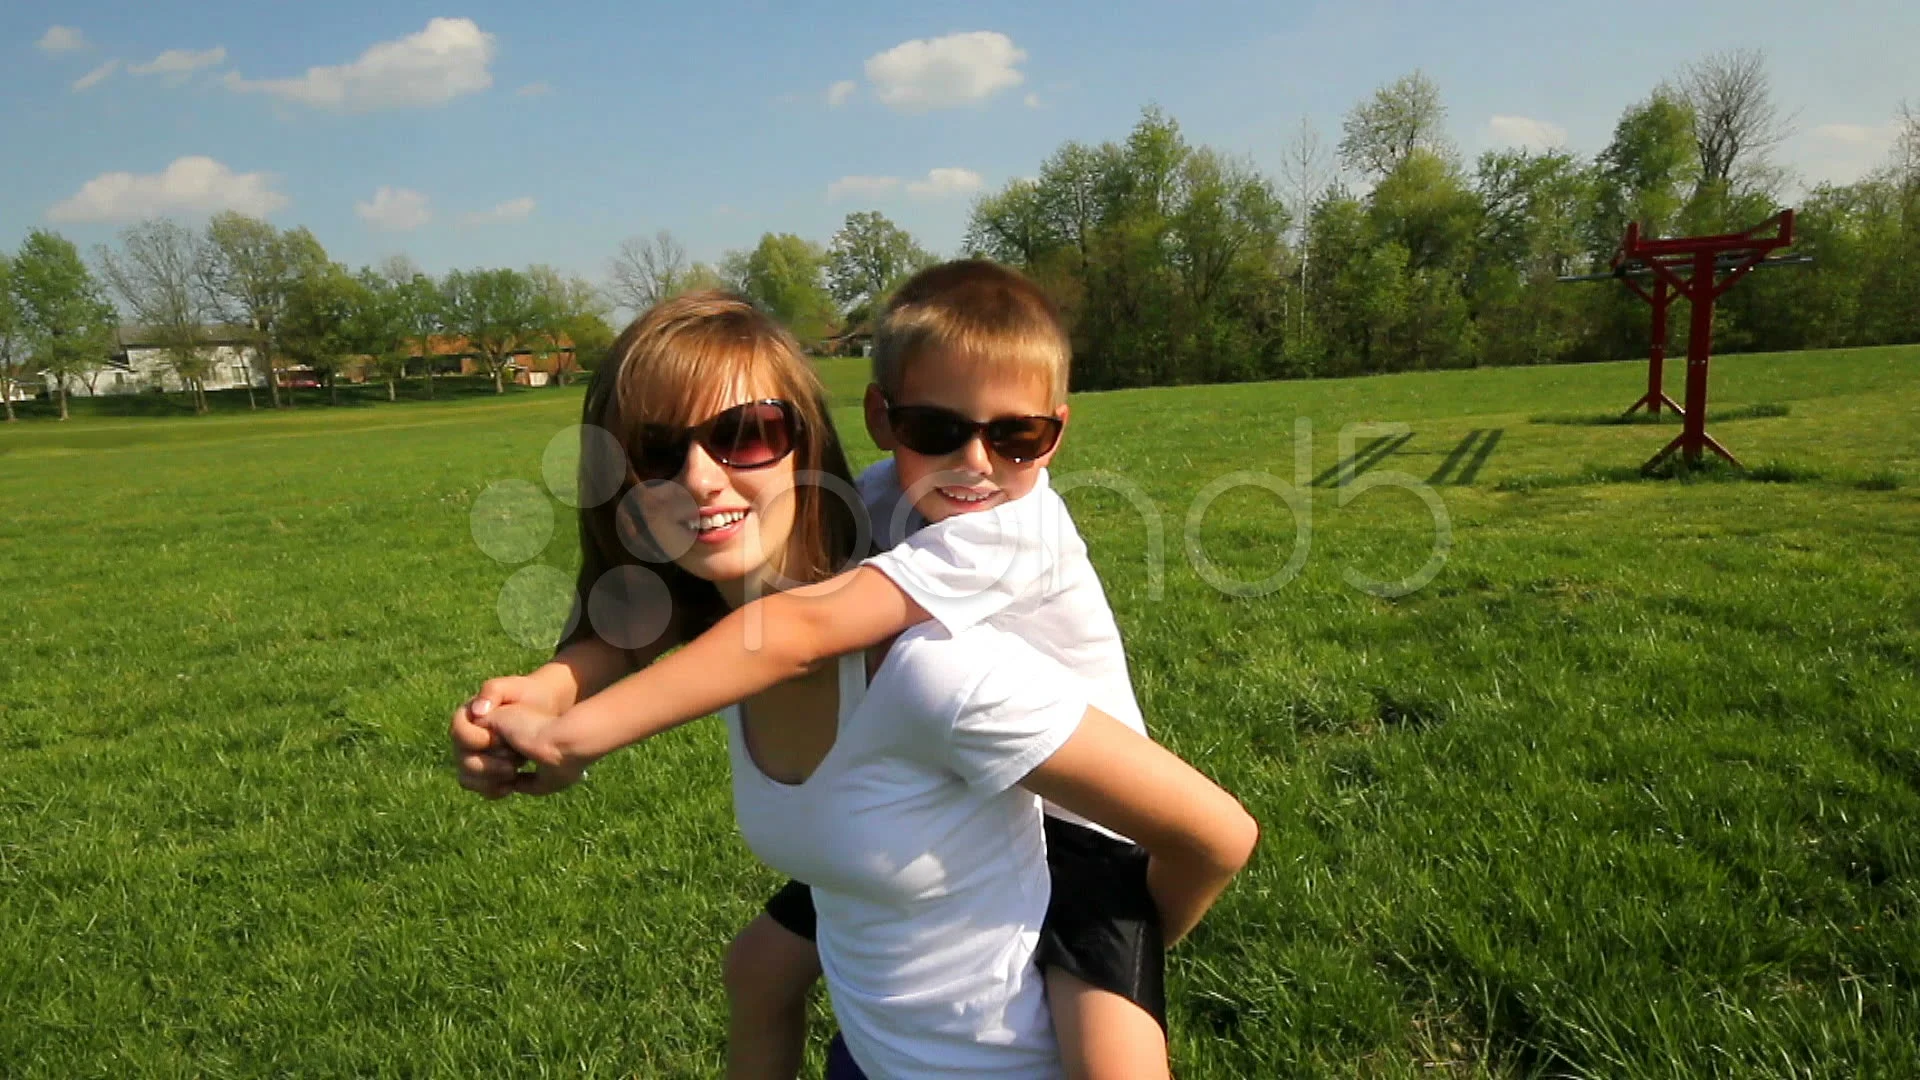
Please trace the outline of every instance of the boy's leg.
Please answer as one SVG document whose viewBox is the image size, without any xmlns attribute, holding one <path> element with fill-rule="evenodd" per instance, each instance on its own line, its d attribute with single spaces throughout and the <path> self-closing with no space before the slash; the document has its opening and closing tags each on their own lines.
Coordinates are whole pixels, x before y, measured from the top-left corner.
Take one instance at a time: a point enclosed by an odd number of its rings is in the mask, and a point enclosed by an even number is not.
<svg viewBox="0 0 1920 1080">
<path fill-rule="evenodd" d="M 1049 968 L 1045 973 L 1049 1005 L 1061 1054 L 1069 1080 L 1169 1080 L 1167 1037 L 1158 1022 L 1147 1010 L 1122 995 L 1098 988 L 1058 968 Z"/>
<path fill-rule="evenodd" d="M 1045 976 L 1050 1007 L 1065 1069 L 1072 1080 L 1165 1080 L 1169 1075 L 1167 1034 L 1165 1029 L 1164 950 L 1157 908 L 1145 881 L 1147 854 L 1137 846 L 1048 815 L 1044 823 L 1052 891 L 1035 960 Z"/>
<path fill-rule="evenodd" d="M 729 1019 L 726 1076 L 731 1080 L 790 1080 L 798 1075 L 804 1054 L 809 990 L 822 973 L 815 942 L 783 926 L 772 915 L 763 912 L 735 937 L 726 952 L 722 976 L 729 1004 Z"/>
</svg>

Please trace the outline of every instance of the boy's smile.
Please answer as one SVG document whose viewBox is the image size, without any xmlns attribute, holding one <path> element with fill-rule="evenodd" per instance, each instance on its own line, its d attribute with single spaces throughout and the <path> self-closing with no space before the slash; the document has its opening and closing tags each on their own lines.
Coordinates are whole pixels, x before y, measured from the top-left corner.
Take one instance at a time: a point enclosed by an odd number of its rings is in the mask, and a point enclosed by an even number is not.
<svg viewBox="0 0 1920 1080">
<path fill-rule="evenodd" d="M 867 425 L 878 446 L 893 453 L 902 489 L 922 516 L 931 522 L 966 513 L 980 512 L 1029 494 L 1057 447 L 1027 462 L 1015 462 L 989 449 L 979 432 L 950 454 L 928 455 L 915 452 L 896 439 L 887 415 L 888 401 L 877 386 L 869 386 L 866 403 Z M 955 352 L 937 351 L 905 364 L 898 393 L 891 403 L 897 406 L 933 406 L 979 423 L 1010 417 L 1055 416 L 1064 424 L 1069 408 L 1053 405 L 1045 378 L 1010 378 Z"/>
</svg>

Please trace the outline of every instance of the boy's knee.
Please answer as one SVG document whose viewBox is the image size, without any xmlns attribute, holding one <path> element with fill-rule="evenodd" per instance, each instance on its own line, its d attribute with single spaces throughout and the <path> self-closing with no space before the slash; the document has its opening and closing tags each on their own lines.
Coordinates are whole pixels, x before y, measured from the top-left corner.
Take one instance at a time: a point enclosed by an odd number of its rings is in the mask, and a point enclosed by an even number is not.
<svg viewBox="0 0 1920 1080">
<path fill-rule="evenodd" d="M 752 1011 L 782 1010 L 804 1005 L 810 988 L 819 976 L 819 962 L 813 944 L 762 917 L 737 935 L 728 946 L 723 959 L 722 981 L 727 995 L 736 1008 L 746 1006 Z"/>
</svg>

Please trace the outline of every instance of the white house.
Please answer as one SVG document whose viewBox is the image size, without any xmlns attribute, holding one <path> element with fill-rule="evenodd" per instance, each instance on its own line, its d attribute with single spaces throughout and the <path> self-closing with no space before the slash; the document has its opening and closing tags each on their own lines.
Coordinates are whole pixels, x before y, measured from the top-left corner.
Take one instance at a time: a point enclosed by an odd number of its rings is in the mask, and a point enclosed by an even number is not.
<svg viewBox="0 0 1920 1080">
<path fill-rule="evenodd" d="M 121 326 L 118 335 L 119 350 L 98 367 L 70 380 L 66 389 L 70 396 L 104 396 L 156 390 L 183 392 L 187 389 L 163 351 L 140 326 Z M 265 375 L 256 370 L 253 361 L 258 351 L 231 327 L 209 327 L 207 343 L 200 350 L 210 363 L 202 384 L 207 391 L 266 386 Z M 54 389 L 52 377 L 44 375 L 50 391 Z"/>
</svg>

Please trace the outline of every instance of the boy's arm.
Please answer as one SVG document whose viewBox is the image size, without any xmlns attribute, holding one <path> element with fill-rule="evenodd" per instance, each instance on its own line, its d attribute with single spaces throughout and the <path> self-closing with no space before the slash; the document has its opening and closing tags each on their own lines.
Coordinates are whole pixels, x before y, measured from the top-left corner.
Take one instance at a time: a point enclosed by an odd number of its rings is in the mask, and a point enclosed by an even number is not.
<svg viewBox="0 0 1920 1080">
<path fill-rule="evenodd" d="M 1239 801 L 1174 754 L 1098 710 L 1089 708 L 1074 734 L 1021 782 L 1023 787 L 1057 805 L 1132 838 L 1148 851 L 1147 884 L 1160 911 L 1164 940 L 1169 947 L 1187 934 L 1250 858 L 1258 838 L 1258 826 Z"/>
<path fill-rule="evenodd" d="M 502 731 L 522 754 L 546 766 L 574 770 L 610 752 L 745 699 L 809 671 L 824 660 L 871 647 L 930 617 L 881 571 L 862 566 L 825 582 L 763 597 L 735 611 L 686 646 L 575 705 L 536 731 Z"/>
</svg>

